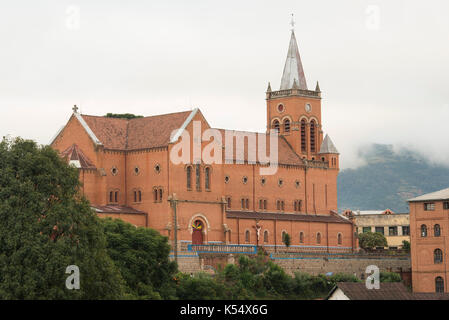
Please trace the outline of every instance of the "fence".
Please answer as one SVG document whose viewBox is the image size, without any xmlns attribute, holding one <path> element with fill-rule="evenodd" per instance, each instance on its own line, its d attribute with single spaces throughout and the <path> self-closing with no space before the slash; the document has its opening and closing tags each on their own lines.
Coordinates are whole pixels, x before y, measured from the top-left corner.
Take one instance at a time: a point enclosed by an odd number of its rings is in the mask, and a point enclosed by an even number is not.
<svg viewBox="0 0 449 320">
<path fill-rule="evenodd" d="M 188 251 L 192 252 L 203 253 L 212 253 L 247 254 L 257 254 L 257 247 L 254 245 L 226 245 L 216 244 L 218 245 L 212 244 L 188 244 Z"/>
</svg>

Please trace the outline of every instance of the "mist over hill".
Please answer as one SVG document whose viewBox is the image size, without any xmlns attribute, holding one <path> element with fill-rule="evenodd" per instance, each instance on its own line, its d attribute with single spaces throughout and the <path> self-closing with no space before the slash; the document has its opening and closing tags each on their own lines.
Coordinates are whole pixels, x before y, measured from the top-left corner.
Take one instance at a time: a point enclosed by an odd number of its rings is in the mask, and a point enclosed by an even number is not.
<svg viewBox="0 0 449 320">
<path fill-rule="evenodd" d="M 340 172 L 338 179 L 338 200 L 339 212 L 344 209 L 361 210 L 380 210 L 388 208 L 396 212 L 409 212 L 407 199 L 423 194 L 449 187 L 449 167 L 431 163 L 421 155 L 408 149 L 394 150 L 392 145 L 373 144 L 359 153 L 365 165 L 352 169 L 346 169 Z"/>
</svg>

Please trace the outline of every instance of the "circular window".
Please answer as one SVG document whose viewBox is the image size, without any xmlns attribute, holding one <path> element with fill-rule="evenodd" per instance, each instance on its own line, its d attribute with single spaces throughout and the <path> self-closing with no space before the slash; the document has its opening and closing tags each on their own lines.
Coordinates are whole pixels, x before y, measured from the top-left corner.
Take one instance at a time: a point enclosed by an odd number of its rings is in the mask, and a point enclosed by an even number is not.
<svg viewBox="0 0 449 320">
<path fill-rule="evenodd" d="M 134 174 L 137 175 L 140 173 L 140 170 L 138 166 L 137 165 L 134 169 Z"/>
<path fill-rule="evenodd" d="M 111 172 L 113 176 L 114 174 L 114 176 L 118 174 L 118 169 L 116 167 L 112 167 Z"/>
<path fill-rule="evenodd" d="M 278 182 L 279 187 L 283 186 L 283 179 L 279 179 Z"/>
<path fill-rule="evenodd" d="M 248 178 L 245 176 L 243 176 L 242 180 L 243 184 L 246 184 L 248 182 Z"/>
<path fill-rule="evenodd" d="M 295 182 L 295 187 L 298 188 L 300 187 L 300 182 L 301 181 L 297 180 Z"/>
<path fill-rule="evenodd" d="M 156 173 L 160 173 L 161 169 L 160 165 L 158 164 L 156 164 L 154 168 L 154 169 Z"/>
<path fill-rule="evenodd" d="M 305 111 L 307 112 L 311 112 L 312 108 L 311 104 L 307 103 L 305 106 Z"/>
<path fill-rule="evenodd" d="M 284 112 L 285 108 L 283 104 L 279 104 L 277 107 L 278 112 L 280 113 Z"/>
<path fill-rule="evenodd" d="M 224 179 L 226 184 L 227 183 L 230 181 L 230 178 L 227 174 Z"/>
<path fill-rule="evenodd" d="M 266 178 L 262 177 L 264 178 L 261 178 L 261 185 L 265 185 L 266 183 Z"/>
</svg>

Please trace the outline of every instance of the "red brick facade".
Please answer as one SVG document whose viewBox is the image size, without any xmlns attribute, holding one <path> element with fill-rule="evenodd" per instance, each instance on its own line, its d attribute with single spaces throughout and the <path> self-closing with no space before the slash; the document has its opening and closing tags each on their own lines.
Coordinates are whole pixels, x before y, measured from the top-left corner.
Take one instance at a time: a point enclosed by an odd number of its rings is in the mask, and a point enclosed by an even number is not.
<svg viewBox="0 0 449 320">
<path fill-rule="evenodd" d="M 295 82 L 291 89 L 275 91 L 267 90 L 267 129 L 279 129 L 278 144 L 278 169 L 275 175 L 261 175 L 259 169 L 263 166 L 258 162 L 246 161 L 242 164 L 177 164 L 170 159 L 171 151 L 181 139 L 172 142 L 170 135 L 173 130 L 184 127 L 191 137 L 191 156 L 193 152 L 193 126 L 195 121 L 201 123 L 201 132 L 211 128 L 199 110 L 129 120 L 81 115 L 75 111 L 67 124 L 51 143 L 53 147 L 79 167 L 83 191 L 100 215 L 120 218 L 138 226 L 152 227 L 173 240 L 174 212 L 176 206 L 178 228 L 177 237 L 181 242 L 200 241 L 207 243 L 256 244 L 269 246 L 282 245 L 282 232 L 290 233 L 292 246 L 313 246 L 319 248 L 338 248 L 352 250 L 355 244 L 353 223 L 337 214 L 337 177 L 339 169 L 339 155 L 329 138 L 323 136 L 321 113 L 321 94 L 319 87 L 314 91 L 296 88 Z M 201 150 L 207 147 L 210 141 L 202 141 Z M 200 223 L 200 232 L 194 226 L 196 222 Z M 260 226 L 259 238 L 255 229 Z M 228 131 L 219 129 L 223 136 Z M 190 186 L 187 180 L 190 171 Z"/>
</svg>

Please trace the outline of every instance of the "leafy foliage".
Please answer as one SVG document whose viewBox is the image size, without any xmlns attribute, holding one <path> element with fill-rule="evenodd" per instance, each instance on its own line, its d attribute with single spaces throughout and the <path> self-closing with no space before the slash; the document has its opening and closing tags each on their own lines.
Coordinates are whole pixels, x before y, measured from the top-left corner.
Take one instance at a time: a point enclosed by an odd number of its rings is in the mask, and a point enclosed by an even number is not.
<svg viewBox="0 0 449 320">
<path fill-rule="evenodd" d="M 422 156 L 412 151 L 404 149 L 396 153 L 391 145 L 372 144 L 367 150 L 361 150 L 360 157 L 366 164 L 355 169 L 345 169 L 338 175 L 338 197 L 339 211 L 346 209 L 358 210 L 383 210 L 388 208 L 396 212 L 408 212 L 407 199 L 423 194 L 446 188 L 449 175 L 449 167 L 431 164 Z"/>
<path fill-rule="evenodd" d="M 162 236 L 156 231 L 152 229 L 140 227 L 137 228 L 132 225 L 121 220 L 108 218 L 102 220 L 107 240 L 107 252 L 119 269 L 129 289 L 130 293 L 133 298 L 146 299 L 166 299 L 173 298 L 175 294 L 174 282 L 173 279 L 177 270 L 176 263 L 169 260 L 170 246 L 166 237 Z"/>
<path fill-rule="evenodd" d="M 290 247 L 291 243 L 291 237 L 288 233 L 284 233 L 283 236 L 282 241 L 285 245 L 286 247 Z"/>
<path fill-rule="evenodd" d="M 123 297 L 124 282 L 118 270 L 106 252 L 106 243 L 102 228 L 96 215 L 91 209 L 87 200 L 80 195 L 77 169 L 71 167 L 50 147 L 38 147 L 35 142 L 18 138 L 12 141 L 5 139 L 0 143 L 0 299 L 114 299 Z M 80 271 L 80 290 L 68 290 L 65 285 L 66 278 L 70 275 L 64 273 L 68 265 L 77 265 Z"/>
<path fill-rule="evenodd" d="M 401 278 L 400 274 L 393 272 L 380 272 L 380 282 L 401 282 Z"/>
<path fill-rule="evenodd" d="M 406 252 L 410 252 L 411 246 L 410 242 L 406 240 L 404 240 L 402 241 L 403 247 L 403 248 Z"/>
<path fill-rule="evenodd" d="M 131 120 L 129 119 L 142 118 L 144 117 L 140 115 L 136 115 L 128 113 L 120 114 L 108 113 L 104 116 L 110 118 L 121 118 Z"/>
<path fill-rule="evenodd" d="M 373 249 L 377 247 L 384 247 L 388 246 L 387 241 L 384 235 L 380 233 L 376 232 L 375 233 L 371 232 L 365 232 L 357 235 L 359 242 L 360 247 L 364 249 Z"/>
</svg>

